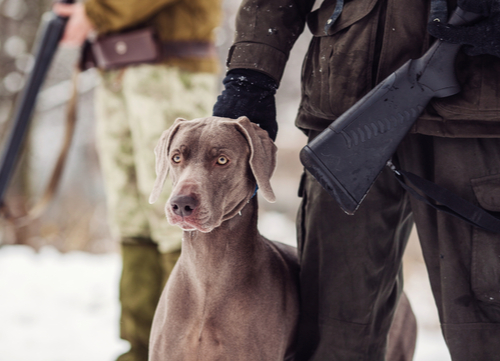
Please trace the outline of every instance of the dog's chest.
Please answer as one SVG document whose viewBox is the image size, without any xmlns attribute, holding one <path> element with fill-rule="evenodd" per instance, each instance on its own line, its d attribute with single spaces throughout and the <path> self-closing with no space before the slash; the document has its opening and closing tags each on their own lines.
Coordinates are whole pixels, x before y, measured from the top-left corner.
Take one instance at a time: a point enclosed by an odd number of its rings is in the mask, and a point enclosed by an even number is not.
<svg viewBox="0 0 500 361">
<path fill-rule="evenodd" d="M 206 355 L 199 360 L 246 360 L 248 356 L 264 353 L 262 358 L 257 358 L 252 360 L 270 360 L 264 351 L 276 353 L 282 348 L 277 346 L 283 342 L 283 337 L 288 333 L 283 328 L 284 306 L 272 291 L 278 287 L 266 277 L 256 274 L 241 278 L 238 283 L 231 284 L 225 280 L 200 284 L 194 282 L 190 279 L 180 276 L 183 272 L 179 269 L 179 274 L 173 279 L 167 292 L 168 300 L 165 304 L 165 309 L 158 312 L 165 312 L 165 322 L 163 334 L 168 340 L 162 344 L 177 348 L 180 344 L 182 349 Z M 211 275 L 213 279 L 217 280 L 216 275 Z M 267 330 L 259 333 L 258 330 Z"/>
<path fill-rule="evenodd" d="M 266 316 L 266 312 L 270 311 L 265 304 L 248 306 L 247 302 L 239 302 L 235 300 L 229 300 L 216 304 L 198 305 L 189 312 L 189 318 L 175 322 L 169 322 L 169 326 L 176 325 L 177 327 L 164 328 L 170 333 L 177 336 L 175 340 L 163 344 L 166 353 L 173 349 L 182 350 L 184 355 L 180 355 L 179 360 L 201 360 L 205 361 L 226 360 L 230 361 L 237 360 L 245 361 L 266 360 L 282 360 L 284 338 L 287 333 L 283 328 L 275 314 Z"/>
</svg>

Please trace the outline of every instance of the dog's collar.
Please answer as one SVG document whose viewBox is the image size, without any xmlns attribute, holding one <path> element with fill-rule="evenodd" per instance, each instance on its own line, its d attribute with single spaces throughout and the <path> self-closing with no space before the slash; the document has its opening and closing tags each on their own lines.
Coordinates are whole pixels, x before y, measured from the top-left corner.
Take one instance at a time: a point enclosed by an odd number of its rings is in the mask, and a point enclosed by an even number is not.
<svg viewBox="0 0 500 361">
<path fill-rule="evenodd" d="M 257 193 L 258 189 L 258 185 L 256 185 L 255 190 L 253 194 L 250 198 L 249 200 L 248 198 L 247 204 L 251 202 L 249 201 L 254 198 Z M 241 217 L 242 213 L 240 212 L 242 212 L 241 208 L 240 211 L 238 213 Z"/>
<path fill-rule="evenodd" d="M 251 198 L 252 199 L 257 193 L 258 189 L 258 185 L 256 185 L 255 190 Z"/>
</svg>

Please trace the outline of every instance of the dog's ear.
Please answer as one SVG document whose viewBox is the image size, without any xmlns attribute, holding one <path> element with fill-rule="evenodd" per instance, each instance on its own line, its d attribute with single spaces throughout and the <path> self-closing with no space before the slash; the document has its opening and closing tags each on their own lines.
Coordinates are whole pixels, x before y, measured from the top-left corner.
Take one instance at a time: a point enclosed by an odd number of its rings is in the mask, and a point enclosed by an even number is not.
<svg viewBox="0 0 500 361">
<path fill-rule="evenodd" d="M 247 117 L 243 116 L 238 118 L 235 123 L 247 140 L 249 144 L 251 152 L 249 161 L 251 169 L 264 198 L 270 202 L 275 202 L 276 199 L 270 183 L 271 178 L 276 166 L 276 159 L 277 147 L 271 139 L 266 131 L 261 128 L 256 124 L 252 123 Z"/>
<path fill-rule="evenodd" d="M 161 193 L 163 186 L 168 174 L 170 161 L 169 160 L 169 150 L 171 142 L 180 125 L 186 119 L 177 118 L 172 126 L 168 129 L 163 132 L 154 150 L 156 158 L 156 174 L 157 176 L 151 193 L 149 199 L 149 203 L 152 204 L 156 201 Z"/>
</svg>

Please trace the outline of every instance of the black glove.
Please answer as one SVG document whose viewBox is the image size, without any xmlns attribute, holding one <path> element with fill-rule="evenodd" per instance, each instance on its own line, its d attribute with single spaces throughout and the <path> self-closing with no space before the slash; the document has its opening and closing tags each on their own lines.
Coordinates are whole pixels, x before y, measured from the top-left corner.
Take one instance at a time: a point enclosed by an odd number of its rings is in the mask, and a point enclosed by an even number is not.
<svg viewBox="0 0 500 361">
<path fill-rule="evenodd" d="M 428 24 L 428 30 L 431 35 L 444 41 L 455 44 L 464 44 L 463 49 L 466 54 L 472 56 L 483 54 L 488 54 L 500 57 L 500 0 L 458 0 L 458 6 L 463 10 L 479 14 L 486 18 L 472 25 L 457 26 L 433 21 Z"/>
<path fill-rule="evenodd" d="M 229 71 L 223 81 L 225 88 L 213 108 L 213 115 L 235 119 L 241 116 L 245 116 L 268 132 L 271 139 L 275 140 L 278 128 L 276 117 L 275 94 L 278 86 L 275 80 L 268 76 L 260 72 L 246 69 L 234 69 Z"/>
</svg>

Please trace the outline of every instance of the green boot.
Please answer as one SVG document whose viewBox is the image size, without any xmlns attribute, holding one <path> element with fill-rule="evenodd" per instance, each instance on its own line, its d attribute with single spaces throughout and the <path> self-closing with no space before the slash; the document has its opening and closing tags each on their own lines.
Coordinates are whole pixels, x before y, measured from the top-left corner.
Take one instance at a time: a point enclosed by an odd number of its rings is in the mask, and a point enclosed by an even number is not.
<svg viewBox="0 0 500 361">
<path fill-rule="evenodd" d="M 178 257 L 178 251 L 171 254 L 160 254 L 155 243 L 148 239 L 134 238 L 122 239 L 122 257 L 123 265 L 120 283 L 120 300 L 121 306 L 120 337 L 130 342 L 131 349 L 118 357 L 116 361 L 147 361 L 150 330 L 155 310 L 166 280 Z M 167 266 L 162 264 L 168 259 Z"/>
</svg>

